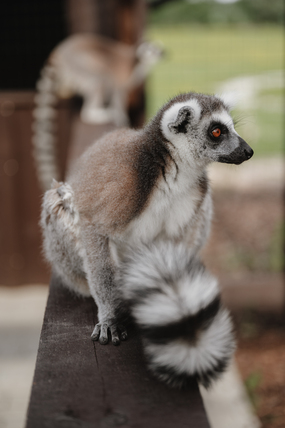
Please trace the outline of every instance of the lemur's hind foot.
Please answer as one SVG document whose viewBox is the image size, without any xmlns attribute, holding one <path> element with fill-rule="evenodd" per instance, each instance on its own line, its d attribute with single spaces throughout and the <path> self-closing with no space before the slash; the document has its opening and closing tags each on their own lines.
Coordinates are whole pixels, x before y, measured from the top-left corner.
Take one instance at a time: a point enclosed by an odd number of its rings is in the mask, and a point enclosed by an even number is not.
<svg viewBox="0 0 285 428">
<path fill-rule="evenodd" d="M 53 180 L 52 188 L 45 193 L 43 202 L 41 222 L 44 238 L 44 250 L 46 257 L 59 277 L 63 280 L 64 285 L 81 295 L 90 296 L 89 288 L 87 282 L 83 266 L 83 256 L 84 251 L 81 246 L 79 238 L 79 215 L 73 202 L 73 190 L 69 184 Z"/>
</svg>

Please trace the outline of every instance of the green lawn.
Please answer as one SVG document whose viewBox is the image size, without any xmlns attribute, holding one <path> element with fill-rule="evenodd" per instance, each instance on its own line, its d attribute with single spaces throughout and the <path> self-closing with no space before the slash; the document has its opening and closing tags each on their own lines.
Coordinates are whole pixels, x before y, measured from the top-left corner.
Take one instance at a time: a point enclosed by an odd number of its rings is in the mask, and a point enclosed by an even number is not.
<svg viewBox="0 0 285 428">
<path fill-rule="evenodd" d="M 191 91 L 214 93 L 218 85 L 224 81 L 238 76 L 257 75 L 275 70 L 282 70 L 284 65 L 283 48 L 283 28 L 276 26 L 220 26 L 177 25 L 173 26 L 165 26 L 149 27 L 148 36 L 151 40 L 162 42 L 165 47 L 165 56 L 153 71 L 148 83 L 148 117 L 152 116 L 163 103 L 171 97 L 180 92 Z M 249 140 L 253 145 L 257 155 L 279 154 L 282 150 L 283 138 L 283 121 L 284 108 L 283 101 L 284 95 L 280 88 L 273 89 L 260 93 L 258 100 L 258 108 L 244 111 L 238 110 L 233 113 L 238 117 L 242 117 L 241 125 L 238 129 L 244 138 Z M 268 108 L 267 103 L 274 106 Z"/>
</svg>

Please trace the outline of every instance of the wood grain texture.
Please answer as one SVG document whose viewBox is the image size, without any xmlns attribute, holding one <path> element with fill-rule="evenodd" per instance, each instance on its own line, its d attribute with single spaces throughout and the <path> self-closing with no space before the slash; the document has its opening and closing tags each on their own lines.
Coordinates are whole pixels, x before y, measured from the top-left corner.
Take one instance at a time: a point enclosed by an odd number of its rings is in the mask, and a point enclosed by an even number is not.
<svg viewBox="0 0 285 428">
<path fill-rule="evenodd" d="M 143 356 L 140 338 L 134 329 L 129 330 L 129 339 L 116 348 L 111 344 L 104 346 L 90 340 L 90 335 L 96 320 L 96 307 L 91 299 L 82 299 L 71 295 L 69 291 L 62 287 L 59 280 L 53 276 L 51 284 L 41 337 L 30 403 L 28 411 L 26 428 L 73 428 L 110 427 L 114 426 L 138 428 L 148 427 L 155 428 L 191 427 L 196 428 L 209 428 L 203 404 L 196 383 L 191 389 L 183 391 L 172 389 L 155 379 L 148 373 Z"/>
</svg>

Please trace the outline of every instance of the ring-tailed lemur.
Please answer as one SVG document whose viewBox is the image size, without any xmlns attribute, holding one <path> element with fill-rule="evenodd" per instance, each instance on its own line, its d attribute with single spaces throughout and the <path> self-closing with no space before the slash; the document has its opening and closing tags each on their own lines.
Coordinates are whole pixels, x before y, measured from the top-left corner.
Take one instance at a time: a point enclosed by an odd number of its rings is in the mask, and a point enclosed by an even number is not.
<svg viewBox="0 0 285 428">
<path fill-rule="evenodd" d="M 108 343 L 108 334 L 116 346 L 127 334 L 123 321 L 125 309 L 129 308 L 145 339 L 145 350 L 151 369 L 161 378 L 174 385 L 184 385 L 193 375 L 206 385 L 226 366 L 234 347 L 231 322 L 225 309 L 221 307 L 216 280 L 204 269 L 197 254 L 208 238 L 212 213 L 212 204 L 206 169 L 208 164 L 213 161 L 239 164 L 252 157 L 253 151 L 235 130 L 227 105 L 219 97 L 187 92 L 171 99 L 142 130 L 123 129 L 107 134 L 88 149 L 78 161 L 77 166 L 67 183 L 54 183 L 53 188 L 45 193 L 41 221 L 44 234 L 44 247 L 47 258 L 66 286 L 83 295 L 92 295 L 98 307 L 98 322 L 91 336 L 102 344 Z"/>
<path fill-rule="evenodd" d="M 162 54 L 162 49 L 158 46 L 145 41 L 138 46 L 132 46 L 92 34 L 78 34 L 70 37 L 62 42 L 54 49 L 41 72 L 41 76 L 37 84 L 37 94 L 35 98 L 33 133 L 34 152 L 39 181 L 44 190 L 48 190 L 52 178 L 58 179 L 59 174 L 57 166 L 55 151 L 55 122 L 56 112 L 55 105 L 59 98 L 69 98 L 75 95 L 83 96 L 83 105 L 81 111 L 81 119 L 88 123 L 113 123 L 117 126 L 128 126 L 128 97 L 131 91 L 142 83 L 153 66 L 158 61 Z"/>
</svg>

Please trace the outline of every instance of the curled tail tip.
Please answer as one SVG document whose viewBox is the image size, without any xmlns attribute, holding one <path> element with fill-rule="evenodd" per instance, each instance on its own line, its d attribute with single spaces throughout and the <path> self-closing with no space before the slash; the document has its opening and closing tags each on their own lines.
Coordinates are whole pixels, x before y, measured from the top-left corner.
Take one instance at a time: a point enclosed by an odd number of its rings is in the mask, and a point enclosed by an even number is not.
<svg viewBox="0 0 285 428">
<path fill-rule="evenodd" d="M 125 289 L 125 296 L 130 304 L 132 314 L 144 337 L 145 352 L 150 370 L 160 379 L 173 386 L 182 387 L 192 382 L 195 378 L 207 387 L 225 370 L 232 355 L 235 347 L 232 323 L 227 310 L 221 305 L 220 296 L 217 280 L 206 271 L 203 265 L 186 247 L 168 244 L 164 246 L 156 246 L 141 248 L 126 259 L 126 264 L 123 270 L 123 281 Z"/>
<path fill-rule="evenodd" d="M 172 386 L 177 387 L 185 387 L 195 379 L 207 388 L 225 371 L 229 363 L 235 348 L 235 341 L 233 331 L 233 326 L 227 310 L 222 308 L 212 320 L 208 320 L 209 324 L 200 329 L 196 329 L 196 337 L 191 339 L 191 335 L 187 338 L 185 335 L 163 343 L 154 343 L 151 339 L 145 338 L 145 350 L 148 362 L 148 366 L 155 376 Z"/>
</svg>

